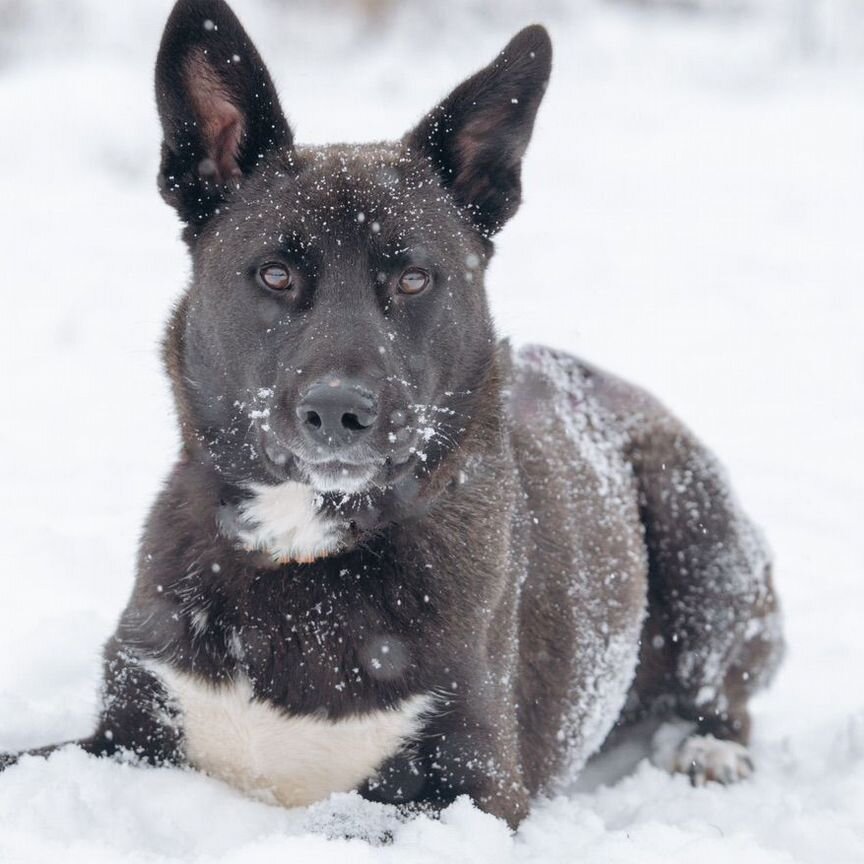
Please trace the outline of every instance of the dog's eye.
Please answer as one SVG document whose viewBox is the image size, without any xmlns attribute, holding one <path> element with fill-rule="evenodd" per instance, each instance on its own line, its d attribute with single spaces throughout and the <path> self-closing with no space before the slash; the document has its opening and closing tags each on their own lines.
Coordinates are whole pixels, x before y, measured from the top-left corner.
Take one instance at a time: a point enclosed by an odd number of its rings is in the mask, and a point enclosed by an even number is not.
<svg viewBox="0 0 864 864">
<path fill-rule="evenodd" d="M 261 267 L 258 272 L 259 278 L 262 284 L 267 288 L 273 291 L 281 292 L 289 290 L 293 286 L 293 281 L 291 271 L 283 265 L 275 263 L 268 263 Z"/>
<path fill-rule="evenodd" d="M 430 280 L 429 274 L 425 271 L 419 268 L 409 268 L 403 272 L 399 280 L 399 289 L 402 293 L 410 295 L 415 295 L 420 293 L 428 287 Z"/>
</svg>

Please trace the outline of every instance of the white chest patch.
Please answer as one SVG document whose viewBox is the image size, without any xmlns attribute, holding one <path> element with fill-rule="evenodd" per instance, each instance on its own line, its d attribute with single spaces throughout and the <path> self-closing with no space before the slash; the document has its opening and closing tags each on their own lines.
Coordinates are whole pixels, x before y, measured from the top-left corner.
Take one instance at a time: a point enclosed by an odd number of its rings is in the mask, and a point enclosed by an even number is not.
<svg viewBox="0 0 864 864">
<path fill-rule="evenodd" d="M 218 687 L 160 664 L 152 669 L 160 678 L 180 710 L 187 759 L 192 765 L 247 792 L 268 795 L 284 806 L 304 806 L 320 800 L 332 793 L 350 791 L 375 772 L 379 766 L 419 734 L 425 714 L 432 708 L 433 697 L 423 694 L 403 701 L 398 707 L 352 716 L 337 721 L 285 714 L 268 703 L 256 700 L 246 678 Z"/>
<path fill-rule="evenodd" d="M 276 560 L 310 561 L 333 553 L 340 545 L 340 531 L 336 522 L 319 513 L 319 497 L 309 485 L 288 481 L 277 485 L 252 484 L 249 488 L 254 495 L 239 506 L 241 521 L 237 537 L 247 548 L 265 552 Z"/>
</svg>

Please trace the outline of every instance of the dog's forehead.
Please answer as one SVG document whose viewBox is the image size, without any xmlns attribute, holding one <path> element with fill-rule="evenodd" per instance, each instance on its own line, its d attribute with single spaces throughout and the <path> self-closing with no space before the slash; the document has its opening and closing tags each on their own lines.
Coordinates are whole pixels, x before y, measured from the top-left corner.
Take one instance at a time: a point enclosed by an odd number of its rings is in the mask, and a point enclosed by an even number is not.
<svg viewBox="0 0 864 864">
<path fill-rule="evenodd" d="M 443 245 L 462 244 L 464 224 L 452 202 L 429 167 L 413 158 L 398 144 L 302 146 L 282 155 L 265 167 L 244 186 L 228 217 L 239 237 L 251 240 L 255 234 L 283 234 L 300 238 L 313 245 L 325 238 L 365 238 L 398 248 L 400 243 L 431 242 L 437 236 L 449 240 Z"/>
<path fill-rule="evenodd" d="M 429 172 L 412 160 L 396 145 L 333 145 L 304 148 L 297 151 L 290 157 L 295 174 L 287 178 L 282 186 L 282 198 L 290 216 L 311 222 L 317 229 L 331 232 L 355 224 L 365 225 L 366 230 L 386 236 L 421 233 L 431 220 L 434 189 L 438 185 Z"/>
<path fill-rule="evenodd" d="M 417 163 L 410 159 L 402 148 L 395 144 L 360 144 L 356 145 L 333 145 L 301 147 L 285 156 L 286 167 L 295 171 L 296 186 L 306 191 L 340 199 L 370 196 L 392 201 L 405 194 L 406 181 L 410 187 L 416 184 L 419 169 Z"/>
<path fill-rule="evenodd" d="M 200 247 L 203 251 L 220 249 L 249 256 L 256 249 L 258 255 L 283 249 L 294 255 L 309 256 L 307 264 L 334 255 L 343 260 L 353 255 L 358 262 L 370 256 L 380 261 L 410 258 L 423 262 L 461 261 L 483 255 L 482 239 L 472 229 L 429 165 L 413 156 L 399 144 L 334 145 L 297 147 L 266 162 L 239 187 L 230 207 L 206 231 L 208 241 Z"/>
</svg>

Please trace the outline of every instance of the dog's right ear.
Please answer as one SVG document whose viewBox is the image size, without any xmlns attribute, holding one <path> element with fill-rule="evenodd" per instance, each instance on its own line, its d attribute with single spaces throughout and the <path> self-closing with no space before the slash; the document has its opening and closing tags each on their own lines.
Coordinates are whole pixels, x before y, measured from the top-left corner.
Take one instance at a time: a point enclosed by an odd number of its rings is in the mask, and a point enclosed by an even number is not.
<svg viewBox="0 0 864 864">
<path fill-rule="evenodd" d="M 164 136 L 159 182 L 163 196 L 189 225 L 203 224 L 224 199 L 231 185 L 237 185 L 270 150 L 292 147 L 292 133 L 281 110 L 273 82 L 256 48 L 229 6 L 222 0 L 178 0 L 167 22 L 156 64 L 156 98 Z"/>
</svg>

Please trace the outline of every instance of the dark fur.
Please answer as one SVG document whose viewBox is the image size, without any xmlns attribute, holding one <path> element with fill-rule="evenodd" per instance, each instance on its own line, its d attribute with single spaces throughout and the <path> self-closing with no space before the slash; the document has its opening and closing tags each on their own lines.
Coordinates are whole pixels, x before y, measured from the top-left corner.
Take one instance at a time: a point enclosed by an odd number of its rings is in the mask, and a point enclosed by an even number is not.
<svg viewBox="0 0 864 864">
<path fill-rule="evenodd" d="M 551 45 L 542 27 L 526 28 L 488 68 L 463 83 L 398 144 L 296 148 L 265 66 L 231 11 L 220 0 L 180 0 L 168 24 L 157 64 L 157 97 L 165 135 L 159 187 L 183 219 L 194 268 L 192 284 L 171 319 L 164 348 L 183 437 L 182 453 L 146 523 L 134 592 L 105 651 L 104 711 L 95 734 L 78 745 L 100 756 L 128 750 L 153 763 L 184 762 L 182 723 L 142 660 L 153 657 L 217 683 L 245 672 L 257 696 L 293 714 L 325 713 L 332 719 L 392 705 L 410 694 L 437 692 L 440 705 L 415 749 L 391 760 L 361 791 L 379 800 L 443 803 L 464 792 L 513 825 L 568 766 L 576 770 L 609 731 L 600 708 L 626 722 L 656 708 L 694 720 L 701 731 L 746 742 L 748 697 L 777 664 L 780 642 L 767 558 L 711 455 L 650 396 L 576 360 L 537 347 L 515 356 L 495 336 L 482 284 L 494 234 L 519 206 L 521 162 L 551 67 Z M 308 564 L 280 563 L 238 547 L 232 528 L 248 482 L 275 483 L 299 476 L 292 454 L 306 451 L 292 410 L 308 384 L 336 372 L 373 382 L 383 418 L 403 410 L 405 418 L 377 427 L 361 453 L 381 457 L 375 492 L 346 499 L 327 493 L 321 506 L 342 525 L 343 551 Z M 256 267 L 273 256 L 290 262 L 298 279 L 289 297 L 267 295 L 255 281 Z M 406 298 L 393 289 L 401 269 L 417 263 L 433 272 L 434 285 L 422 295 Z M 268 408 L 267 424 L 248 421 L 253 406 Z M 642 655 L 626 706 L 621 704 L 639 651 Z M 192 625 L 201 609 L 209 615 L 204 633 Z"/>
</svg>

